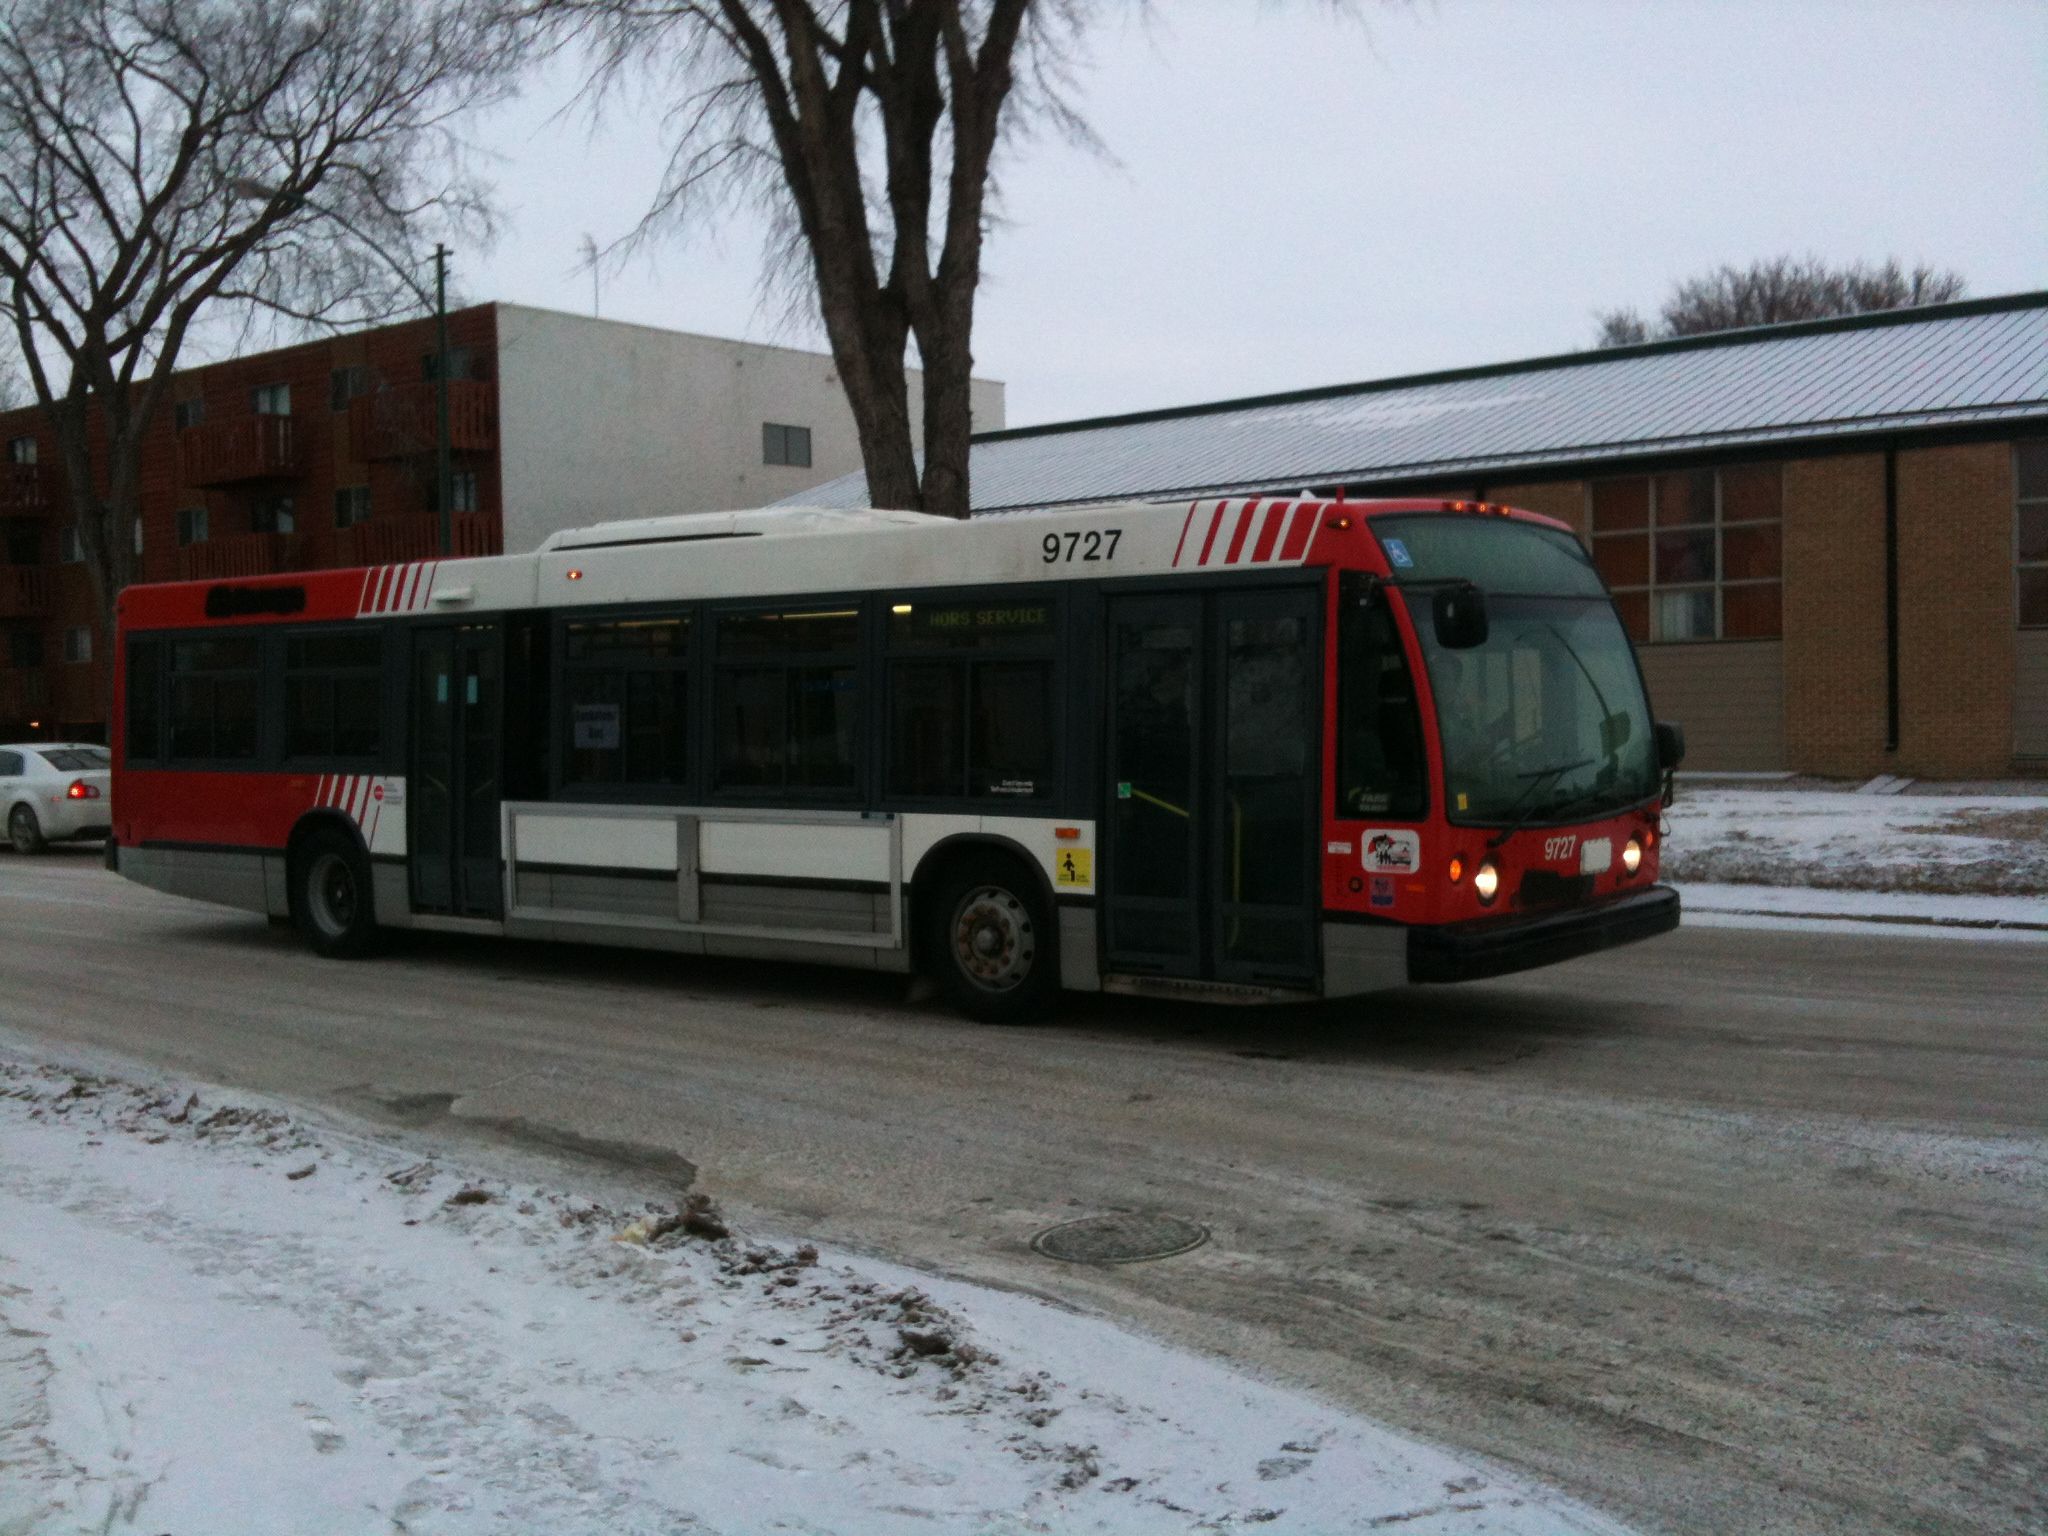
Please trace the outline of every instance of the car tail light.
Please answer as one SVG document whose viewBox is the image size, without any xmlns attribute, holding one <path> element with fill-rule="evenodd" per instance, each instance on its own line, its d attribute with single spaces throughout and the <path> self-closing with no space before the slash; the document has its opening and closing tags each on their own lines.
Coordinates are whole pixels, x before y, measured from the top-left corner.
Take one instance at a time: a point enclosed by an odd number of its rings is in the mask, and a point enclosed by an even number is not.
<svg viewBox="0 0 2048 1536">
<path fill-rule="evenodd" d="M 83 780 L 74 780 L 68 787 L 66 792 L 67 798 L 75 800 L 101 798 L 101 792 L 97 787 Z"/>
</svg>

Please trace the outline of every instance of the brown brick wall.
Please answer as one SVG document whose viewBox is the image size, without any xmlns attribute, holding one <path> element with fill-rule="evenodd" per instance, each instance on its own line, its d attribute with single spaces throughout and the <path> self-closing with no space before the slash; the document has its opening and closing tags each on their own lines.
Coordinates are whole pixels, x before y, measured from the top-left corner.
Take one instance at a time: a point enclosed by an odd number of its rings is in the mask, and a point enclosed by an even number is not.
<svg viewBox="0 0 2048 1536">
<path fill-rule="evenodd" d="M 1897 772 L 1933 778 L 2004 774 L 2012 766 L 2015 657 L 2012 458 L 2009 444 L 2000 442 L 1904 451 L 1897 456 L 1898 494 L 1901 732 Z"/>
<path fill-rule="evenodd" d="M 1486 487 L 1484 499 L 1553 517 L 1569 523 L 1583 540 L 1587 534 L 1587 490 L 1583 480 L 1535 484 Z"/>
<path fill-rule="evenodd" d="M 1879 453 L 1791 461 L 1784 464 L 1783 529 L 1783 616 L 1787 766 L 1821 775 L 1864 776 L 1888 770 L 1884 553 L 1884 460 Z"/>
</svg>

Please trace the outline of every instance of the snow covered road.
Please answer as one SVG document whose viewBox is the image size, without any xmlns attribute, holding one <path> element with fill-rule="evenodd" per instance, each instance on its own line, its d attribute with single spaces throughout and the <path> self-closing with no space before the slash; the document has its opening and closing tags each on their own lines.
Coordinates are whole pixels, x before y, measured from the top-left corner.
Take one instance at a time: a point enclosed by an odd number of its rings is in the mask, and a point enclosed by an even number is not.
<svg viewBox="0 0 2048 1536">
<path fill-rule="evenodd" d="M 0 1533 L 99 1531 L 205 1536 L 508 1532 L 578 1533 L 968 1531 L 1613 1532 L 1621 1528 L 1466 1459 L 1044 1303 L 832 1255 L 718 1237 L 714 1211 L 627 1210 L 484 1172 L 418 1161 L 403 1147 L 312 1125 L 251 1101 L 0 1060 Z"/>
</svg>

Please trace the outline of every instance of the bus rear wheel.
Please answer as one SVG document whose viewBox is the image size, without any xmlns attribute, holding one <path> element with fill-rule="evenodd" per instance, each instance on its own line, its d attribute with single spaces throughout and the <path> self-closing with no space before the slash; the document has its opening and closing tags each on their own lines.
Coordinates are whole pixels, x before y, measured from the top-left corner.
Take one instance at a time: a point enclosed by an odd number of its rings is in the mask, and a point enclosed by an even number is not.
<svg viewBox="0 0 2048 1536">
<path fill-rule="evenodd" d="M 924 952 L 935 979 L 957 1007 L 975 1018 L 992 1023 L 1024 1023 L 1048 1013 L 1058 989 L 1057 941 L 1051 913 L 1027 871 L 1014 861 L 998 858 L 958 864 L 940 880 L 929 903 Z"/>
<path fill-rule="evenodd" d="M 358 846 L 339 832 L 315 832 L 300 848 L 295 861 L 293 916 L 302 935 L 316 952 L 327 958 L 354 958 L 369 952 L 376 934 L 369 865 Z"/>
</svg>

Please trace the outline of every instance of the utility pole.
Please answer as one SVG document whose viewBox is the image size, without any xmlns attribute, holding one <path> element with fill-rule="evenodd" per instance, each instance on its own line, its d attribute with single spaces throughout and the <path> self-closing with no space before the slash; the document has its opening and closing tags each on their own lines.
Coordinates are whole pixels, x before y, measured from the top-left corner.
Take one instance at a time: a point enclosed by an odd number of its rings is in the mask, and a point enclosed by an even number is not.
<svg viewBox="0 0 2048 1536">
<path fill-rule="evenodd" d="M 435 249 L 437 337 L 436 396 L 437 424 L 436 460 L 439 549 L 444 558 L 452 554 L 452 474 L 449 407 L 449 381 L 450 353 L 448 337 L 446 297 L 447 247 L 438 243 Z"/>
</svg>

